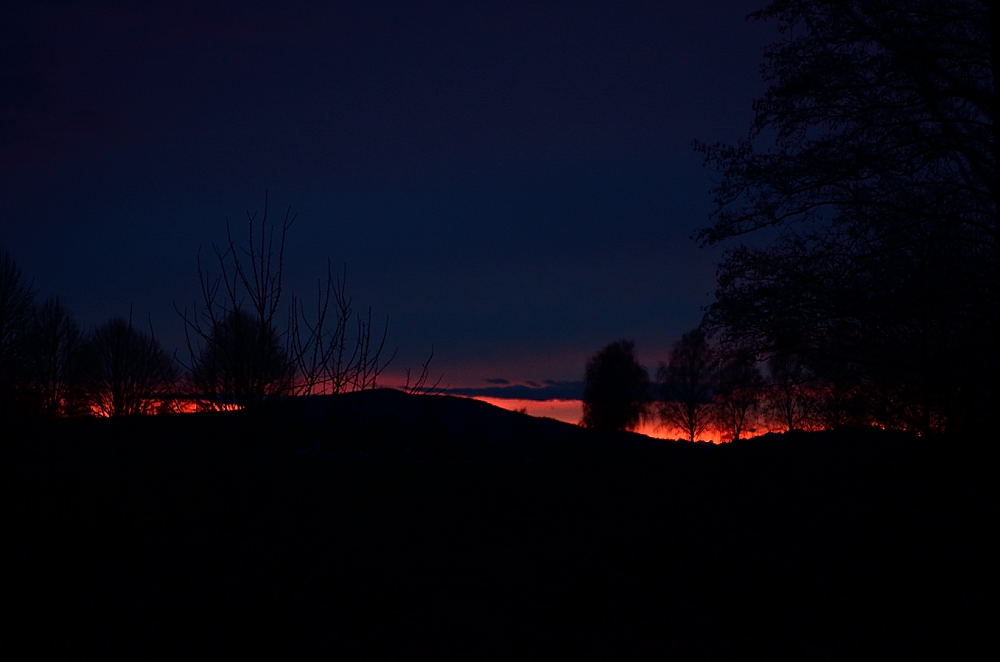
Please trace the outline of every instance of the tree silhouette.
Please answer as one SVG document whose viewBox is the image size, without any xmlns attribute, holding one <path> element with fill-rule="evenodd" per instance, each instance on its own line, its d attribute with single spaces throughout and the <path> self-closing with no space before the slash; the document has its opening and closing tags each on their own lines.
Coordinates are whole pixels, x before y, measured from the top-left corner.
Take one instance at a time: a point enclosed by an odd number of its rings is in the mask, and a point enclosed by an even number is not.
<svg viewBox="0 0 1000 662">
<path fill-rule="evenodd" d="M 673 346 L 669 362 L 660 366 L 657 376 L 661 392 L 661 399 L 658 405 L 659 415 L 664 424 L 682 430 L 691 442 L 709 428 L 713 415 L 712 397 L 715 374 L 713 367 L 714 356 L 705 333 L 702 329 L 695 329 L 684 334 Z"/>
<path fill-rule="evenodd" d="M 346 293 L 346 274 L 335 275 L 328 263 L 325 280 L 318 280 L 315 297 L 308 307 L 303 299 L 284 290 L 285 242 L 295 219 L 289 208 L 278 225 L 271 220 L 267 196 L 262 214 L 247 212 L 246 241 L 238 240 L 227 221 L 227 241 L 223 247 L 212 247 L 216 273 L 208 273 L 199 254 L 198 267 L 201 301 L 191 309 L 177 309 L 185 324 L 188 349 L 187 373 L 196 395 L 209 409 L 230 403 L 253 407 L 272 397 L 373 389 L 395 355 L 387 352 L 388 318 L 380 325 L 369 307 L 365 314 L 356 313 L 351 297 Z"/>
<path fill-rule="evenodd" d="M 146 334 L 133 328 L 131 319 L 114 318 L 95 329 L 88 339 L 82 354 L 84 382 L 88 402 L 95 413 L 114 417 L 156 413 L 162 409 L 159 397 L 170 391 L 175 374 L 173 364 L 152 334 Z"/>
<path fill-rule="evenodd" d="M 810 417 L 817 384 L 815 377 L 796 353 L 778 352 L 772 355 L 768 363 L 769 375 L 766 404 L 773 422 L 789 431 L 803 428 Z"/>
<path fill-rule="evenodd" d="M 191 379 L 198 392 L 212 396 L 209 406 L 222 407 L 233 404 L 245 407 L 259 405 L 268 397 L 291 393 L 295 373 L 294 364 L 283 347 L 274 329 L 253 316 L 236 308 L 215 323 L 201 352 L 192 366 Z"/>
<path fill-rule="evenodd" d="M 69 311 L 56 299 L 47 299 L 33 313 L 27 349 L 30 374 L 30 389 L 35 396 L 38 412 L 50 416 L 86 413 L 82 410 L 81 379 L 81 354 L 84 340 L 79 328 Z"/>
<path fill-rule="evenodd" d="M 764 380 L 757 365 L 756 357 L 751 350 L 739 348 L 720 359 L 716 375 L 717 384 L 714 396 L 715 411 L 721 434 L 729 440 L 738 440 L 747 429 L 758 409 L 763 394 Z"/>
<path fill-rule="evenodd" d="M 634 343 L 626 340 L 619 340 L 608 345 L 594 355 L 586 364 L 583 403 L 583 425 L 592 429 L 604 431 L 614 431 L 634 428 L 640 421 L 645 413 L 648 400 L 649 379 L 646 369 L 639 364 L 634 355 Z"/>
<path fill-rule="evenodd" d="M 79 356 L 82 339 L 79 329 L 69 312 L 57 299 L 49 299 L 36 306 L 33 291 L 24 281 L 19 268 L 6 250 L 0 249 L 0 410 L 16 411 L 20 414 L 53 416 L 79 414 Z"/>
<path fill-rule="evenodd" d="M 0 247 L 0 411 L 19 409 L 18 402 L 24 395 L 23 391 L 27 377 L 27 345 L 34 302 L 34 293 L 24 280 L 20 269 L 6 249 Z"/>
<path fill-rule="evenodd" d="M 994 4 L 980 0 L 874 3 L 857 0 L 779 0 L 752 16 L 777 21 L 783 38 L 768 49 L 762 69 L 769 87 L 754 106 L 755 114 L 749 137 L 735 145 L 699 145 L 708 162 L 722 172 L 713 224 L 698 234 L 703 243 L 713 244 L 772 227 L 770 244 L 731 249 L 722 265 L 716 298 L 707 322 L 761 354 L 794 352 L 815 371 L 824 366 L 847 366 L 875 395 L 898 398 L 923 411 L 922 420 L 957 430 L 983 425 L 996 393 L 1000 260 L 993 43 Z M 796 344 L 785 344 L 788 328 L 796 330 Z"/>
</svg>

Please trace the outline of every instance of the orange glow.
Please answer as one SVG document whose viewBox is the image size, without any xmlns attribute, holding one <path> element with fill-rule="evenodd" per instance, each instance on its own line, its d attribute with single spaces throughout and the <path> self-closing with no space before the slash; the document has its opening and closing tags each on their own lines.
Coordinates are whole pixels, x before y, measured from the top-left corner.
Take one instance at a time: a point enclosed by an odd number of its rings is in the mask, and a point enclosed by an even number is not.
<svg viewBox="0 0 1000 662">
<path fill-rule="evenodd" d="M 179 398 L 157 399 L 151 398 L 144 401 L 144 407 L 145 411 L 155 414 L 175 413 L 180 414 L 194 413 L 207 410 L 202 405 L 202 401 L 194 398 Z M 217 404 L 210 408 L 216 411 L 235 411 L 241 409 L 240 405 L 232 404 Z M 96 417 L 108 417 L 107 412 L 98 404 L 91 404 L 90 409 L 90 414 Z"/>
<path fill-rule="evenodd" d="M 456 397 L 466 397 L 484 402 L 503 409 L 524 413 L 530 416 L 549 418 L 577 426 L 583 417 L 583 402 L 578 399 L 555 399 L 543 400 L 508 398 L 484 396 L 465 396 L 450 394 Z M 206 411 L 235 411 L 241 409 L 239 405 L 218 403 L 206 407 L 206 401 L 190 397 L 169 397 L 163 398 L 147 398 L 144 403 L 144 410 L 150 414 L 185 414 Z M 645 420 L 631 431 L 653 438 L 674 440 L 687 438 L 681 429 L 664 426 L 659 420 Z M 758 420 L 756 428 L 748 429 L 744 432 L 744 439 L 771 432 L 783 432 L 785 428 L 768 425 Z M 710 428 L 700 435 L 698 440 L 719 444 L 729 442 L 728 438 L 722 439 L 720 430 Z M 106 417 L 107 413 L 96 403 L 90 406 L 90 414 L 96 417 Z M 822 425 L 804 425 L 805 430 L 822 430 Z M 874 427 L 887 429 L 885 425 L 873 423 Z"/>
<path fill-rule="evenodd" d="M 581 421 L 583 414 L 582 400 L 531 400 L 476 396 L 475 399 L 512 411 L 521 411 L 531 416 L 552 418 L 557 420 L 576 425 Z M 657 421 L 645 421 L 632 431 L 654 438 L 669 439 L 682 439 L 686 436 L 681 430 L 664 427 Z M 700 440 L 720 443 L 718 432 L 710 431 L 700 436 Z"/>
<path fill-rule="evenodd" d="M 578 424 L 582 416 L 582 402 L 578 400 L 534 400 L 478 396 L 473 398 L 507 410 L 518 411 L 537 417 L 545 417 L 573 424 Z"/>
</svg>

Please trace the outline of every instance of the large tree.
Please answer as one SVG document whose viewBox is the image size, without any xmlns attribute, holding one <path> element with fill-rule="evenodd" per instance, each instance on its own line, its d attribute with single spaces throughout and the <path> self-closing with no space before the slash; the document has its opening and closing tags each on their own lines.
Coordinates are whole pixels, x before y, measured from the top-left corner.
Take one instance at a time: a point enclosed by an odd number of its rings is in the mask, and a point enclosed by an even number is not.
<svg viewBox="0 0 1000 662">
<path fill-rule="evenodd" d="M 992 25 L 996 10 L 986 0 L 875 2 L 859 0 L 777 0 L 752 16 L 777 22 L 781 38 L 767 50 L 762 68 L 768 87 L 756 104 L 749 137 L 735 145 L 701 145 L 709 163 L 722 171 L 713 223 L 698 235 L 710 245 L 754 233 L 753 243 L 733 246 L 722 263 L 716 300 L 709 312 L 708 322 L 761 354 L 794 353 L 817 371 L 828 365 L 857 376 L 874 401 L 897 403 L 897 411 L 917 412 L 902 424 L 925 429 L 968 429 L 978 426 L 996 390 L 1000 263 Z"/>
<path fill-rule="evenodd" d="M 634 353 L 634 345 L 631 341 L 619 340 L 608 345 L 594 355 L 586 364 L 583 403 L 584 410 L 583 425 L 589 428 L 606 431 L 623 430 L 633 428 L 639 423 L 645 412 L 648 399 L 649 378 L 646 369 L 637 362 Z"/>
</svg>

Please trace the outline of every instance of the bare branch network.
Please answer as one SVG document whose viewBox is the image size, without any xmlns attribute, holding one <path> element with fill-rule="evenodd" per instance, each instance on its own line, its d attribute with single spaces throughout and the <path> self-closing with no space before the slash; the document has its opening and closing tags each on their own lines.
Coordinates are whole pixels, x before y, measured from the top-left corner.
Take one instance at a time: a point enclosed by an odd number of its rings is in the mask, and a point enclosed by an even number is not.
<svg viewBox="0 0 1000 662">
<path fill-rule="evenodd" d="M 380 379 L 398 352 L 387 347 L 390 325 L 388 316 L 379 320 L 370 306 L 358 312 L 347 289 L 346 267 L 336 272 L 328 260 L 325 276 L 317 278 L 314 295 L 308 299 L 284 292 L 285 243 L 296 218 L 288 208 L 278 223 L 272 223 L 266 196 L 263 214 L 247 213 L 245 242 L 240 242 L 228 221 L 225 246 L 212 246 L 213 273 L 209 273 L 198 254 L 198 273 L 201 301 L 191 309 L 176 309 L 184 323 L 188 358 L 184 363 L 193 395 L 205 409 L 235 406 L 252 407 L 275 397 L 341 393 L 377 388 Z M 426 392 L 433 350 L 418 374 L 406 373 L 405 391 Z"/>
</svg>

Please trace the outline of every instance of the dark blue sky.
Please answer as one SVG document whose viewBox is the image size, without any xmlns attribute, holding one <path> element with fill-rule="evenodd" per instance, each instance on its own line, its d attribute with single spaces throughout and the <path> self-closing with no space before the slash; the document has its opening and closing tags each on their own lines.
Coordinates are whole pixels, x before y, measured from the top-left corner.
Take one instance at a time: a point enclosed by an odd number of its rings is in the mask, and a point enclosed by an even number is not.
<svg viewBox="0 0 1000 662">
<path fill-rule="evenodd" d="M 617 337 L 635 339 L 641 358 L 650 364 L 663 359 L 671 342 L 697 322 L 710 297 L 718 252 L 699 249 L 688 237 L 709 218 L 713 173 L 703 168 L 691 140 L 732 141 L 746 133 L 753 99 L 762 89 L 758 69 L 762 47 L 773 35 L 768 27 L 744 18 L 758 3 L 728 1 L 707 3 L 630 2 L 238 3 L 204 10 L 200 4 L 29 2 L 5 15 L 0 40 L 0 237 L 41 296 L 58 295 L 87 327 L 130 310 L 151 320 L 169 350 L 181 344 L 181 325 L 170 305 L 196 299 L 196 251 L 224 238 L 225 221 L 262 207 L 266 190 L 275 209 L 290 206 L 299 215 L 288 246 L 289 287 L 301 290 L 324 269 L 327 258 L 347 265 L 354 300 L 391 316 L 391 344 L 399 347 L 398 369 L 414 364 L 434 344 L 437 370 L 452 384 L 472 385 L 494 377 L 511 380 L 580 379 L 587 356 Z"/>
</svg>

